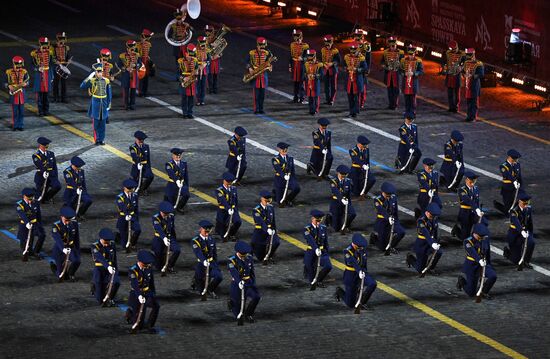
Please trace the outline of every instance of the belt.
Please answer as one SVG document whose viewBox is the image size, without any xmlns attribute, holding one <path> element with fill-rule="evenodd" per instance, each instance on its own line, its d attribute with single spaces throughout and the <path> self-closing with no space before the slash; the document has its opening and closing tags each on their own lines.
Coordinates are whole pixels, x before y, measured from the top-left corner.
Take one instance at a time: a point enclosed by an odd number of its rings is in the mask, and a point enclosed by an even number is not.
<svg viewBox="0 0 550 359">
<path fill-rule="evenodd" d="M 464 205 L 460 205 L 460 208 L 463 209 L 472 209 L 472 206 Z"/>
<path fill-rule="evenodd" d="M 108 97 L 105 95 L 102 96 L 98 95 L 94 95 L 91 97 L 96 98 L 100 98 L 100 99 Z"/>
<path fill-rule="evenodd" d="M 72 189 L 75 187 L 67 185 L 66 188 L 68 189 Z"/>
<path fill-rule="evenodd" d="M 512 183 L 512 180 L 502 180 L 503 183 Z"/>
<path fill-rule="evenodd" d="M 377 217 L 378 218 L 383 219 L 386 218 L 382 215 L 378 214 Z"/>
<path fill-rule="evenodd" d="M 318 248 L 322 250 L 323 248 L 324 250 L 324 246 L 318 246 Z M 314 249 L 310 246 L 307 246 L 307 249 Z"/>
<path fill-rule="evenodd" d="M 260 229 L 263 227 L 260 225 L 255 225 L 255 229 Z"/>
<path fill-rule="evenodd" d="M 452 158 L 446 158 L 446 156 L 443 160 L 448 162 L 452 162 L 453 161 Z"/>
<path fill-rule="evenodd" d="M 250 276 L 246 276 L 242 277 L 242 280 L 246 280 L 250 279 Z"/>
<path fill-rule="evenodd" d="M 474 262 L 476 261 L 473 257 L 469 256 L 466 256 L 466 260 L 467 259 Z"/>
<path fill-rule="evenodd" d="M 516 226 L 511 224 L 510 225 L 511 230 L 512 229 L 516 229 Z"/>
<path fill-rule="evenodd" d="M 352 164 L 352 167 L 359 168 L 361 168 L 361 165 L 357 164 Z"/>
<path fill-rule="evenodd" d="M 221 209 L 225 209 L 225 206 L 220 205 L 219 208 Z"/>
<path fill-rule="evenodd" d="M 422 193 L 426 193 L 428 191 L 425 189 L 420 189 L 421 194 Z"/>
<path fill-rule="evenodd" d="M 401 140 L 400 142 L 401 144 L 405 144 L 407 143 Z"/>
<path fill-rule="evenodd" d="M 320 146 L 313 146 L 313 149 L 320 149 Z"/>
<path fill-rule="evenodd" d="M 418 238 L 424 240 L 426 239 L 426 237 L 421 235 L 418 235 Z"/>
<path fill-rule="evenodd" d="M 349 266 L 345 266 L 345 269 L 351 271 L 356 271 L 354 267 Z"/>
</svg>

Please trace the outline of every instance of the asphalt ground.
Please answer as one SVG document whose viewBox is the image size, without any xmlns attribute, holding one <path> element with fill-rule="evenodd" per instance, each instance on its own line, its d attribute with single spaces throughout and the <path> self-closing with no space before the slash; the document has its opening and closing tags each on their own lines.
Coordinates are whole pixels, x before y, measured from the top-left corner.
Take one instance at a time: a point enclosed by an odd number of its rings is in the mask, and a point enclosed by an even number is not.
<svg viewBox="0 0 550 359">
<path fill-rule="evenodd" d="M 485 171 L 477 182 L 486 208 L 499 197 L 498 167 L 510 147 L 523 153 L 521 161 L 528 192 L 532 194 L 537 245 L 532 262 L 537 270 L 518 271 L 500 255 L 492 255 L 498 279 L 492 291 L 496 299 L 478 304 L 454 288 L 464 257 L 462 246 L 445 231 L 454 224 L 458 208 L 456 195 L 442 194 L 444 204 L 440 234 L 445 252 L 438 266 L 443 275 L 421 279 L 405 265 L 405 254 L 415 238 L 414 210 L 418 188 L 415 176 L 398 176 L 391 167 L 397 150 L 396 134 L 402 120 L 401 112 L 386 110 L 386 90 L 375 82 L 381 77 L 378 69 L 372 69 L 367 108 L 355 121 L 349 120 L 342 78 L 334 107 L 321 106 L 321 114 L 332 120 L 334 165 L 349 164 L 348 148 L 354 147 L 356 135 L 365 134 L 371 139 L 371 157 L 376 163 L 377 190 L 386 179 L 398 187 L 401 221 L 407 231 L 398 255 L 385 257 L 376 249 L 369 250 L 369 271 L 380 284 L 371 301 L 372 308 L 358 316 L 333 299 L 334 288 L 341 283 L 342 272 L 337 262 L 325 288 L 311 293 L 302 277 L 303 240 L 301 236 L 312 208 L 328 210 L 329 185 L 305 174 L 305 168 L 296 168 L 302 190 L 295 208 L 276 209 L 278 230 L 284 234 L 275 265 L 257 267 L 257 283 L 263 296 L 256 312 L 257 323 L 239 328 L 226 308 L 230 275 L 226 269 L 219 290 L 220 299 L 201 302 L 197 294 L 188 290 L 195 262 L 190 243 L 200 219 L 214 219 L 213 193 L 224 170 L 228 135 L 237 124 L 249 130 L 248 169 L 238 196 L 243 223 L 238 237 L 249 241 L 253 227 L 248 216 L 258 200 L 258 190 L 271 188 L 273 176 L 270 159 L 278 141 L 291 143 L 290 154 L 303 163 L 309 160 L 312 130 L 316 129 L 316 118 L 309 115 L 306 105 L 289 104 L 291 85 L 287 71 L 288 51 L 276 44 L 288 44 L 293 23 L 266 16 L 256 6 L 246 13 L 243 6 L 250 2 L 236 1 L 233 7 L 203 8 L 203 17 L 191 24 L 197 29 L 204 28 L 204 18 L 225 23 L 236 30 L 227 36 L 229 44 L 223 57 L 220 94 L 207 96 L 205 107 L 195 107 L 196 120 L 182 119 L 177 112 L 180 101 L 174 76 L 175 64 L 168 45 L 161 34 L 172 12 L 160 3 L 147 11 L 134 11 L 126 2 L 97 17 L 97 9 L 72 5 L 77 12 L 49 3 L 41 4 L 17 22 L 10 19 L 0 26 L 1 66 L 6 69 L 13 55 L 22 53 L 29 65 L 30 42 L 45 34 L 52 38 L 57 31 L 66 31 L 69 37 L 82 39 L 71 45 L 75 60 L 86 68 L 96 59 L 99 49 L 108 46 L 115 55 L 123 50 L 126 36 L 147 27 L 159 34 L 153 38 L 152 56 L 160 74 L 150 82 L 150 98 L 137 98 L 137 111 L 123 111 L 119 85 L 113 85 L 114 98 L 104 147 L 92 146 L 90 121 L 86 116 L 89 98 L 78 86 L 89 71 L 74 65 L 68 82 L 69 104 L 51 104 L 52 117 L 36 118 L 32 98 L 26 111 L 25 132 L 10 132 L 10 106 L 0 105 L 0 154 L 1 215 L 0 280 L 3 295 L 0 334 L 4 357 L 51 357 L 55 355 L 86 357 L 107 354 L 121 357 L 140 356 L 259 356 L 330 357 L 339 356 L 389 358 L 401 357 L 550 357 L 547 326 L 550 258 L 547 190 L 548 113 L 532 113 L 516 98 L 523 95 L 511 89 L 484 89 L 480 123 L 466 123 L 441 109 L 445 99 L 440 79 L 425 75 L 417 119 L 423 156 L 438 157 L 452 128 L 464 133 L 465 165 Z M 176 216 L 177 234 L 183 250 L 173 276 L 155 278 L 161 308 L 156 335 L 130 335 L 122 315 L 129 288 L 125 270 L 136 261 L 135 255 L 118 254 L 122 285 L 118 294 L 119 308 L 100 308 L 89 293 L 92 265 L 87 249 L 103 226 L 115 227 L 114 199 L 129 172 L 128 149 L 138 128 L 148 133 L 156 176 L 151 188 L 152 195 L 140 199 L 142 234 L 138 247 L 150 248 L 152 229 L 150 218 L 162 199 L 165 181 L 162 177 L 164 162 L 170 158 L 169 149 L 176 146 L 184 148 L 193 192 L 185 214 Z M 82 263 L 76 283 L 56 283 L 45 261 L 21 263 L 18 244 L 12 238 L 17 229 L 14 205 L 22 187 L 33 185 L 32 155 L 38 135 L 50 138 L 61 172 L 75 153 L 84 158 L 88 188 L 94 202 L 81 226 Z M 248 50 L 254 47 L 256 35 L 265 36 L 279 61 L 271 75 L 264 116 L 252 114 L 251 88 L 241 82 Z M 354 202 L 358 215 L 353 225 L 354 231 L 370 234 L 375 217 L 372 201 Z M 326 33 L 346 30 L 344 24 L 302 22 L 305 39 L 319 49 L 319 41 L 309 41 Z M 492 245 L 497 253 L 504 245 L 508 221 L 493 210 L 489 214 Z M 43 205 L 44 223 L 48 235 L 44 248 L 48 255 L 53 243 L 49 233 L 62 202 L 60 192 L 54 204 Z M 332 259 L 340 262 L 351 235 L 330 234 Z M 224 269 L 233 244 L 217 244 Z"/>
</svg>

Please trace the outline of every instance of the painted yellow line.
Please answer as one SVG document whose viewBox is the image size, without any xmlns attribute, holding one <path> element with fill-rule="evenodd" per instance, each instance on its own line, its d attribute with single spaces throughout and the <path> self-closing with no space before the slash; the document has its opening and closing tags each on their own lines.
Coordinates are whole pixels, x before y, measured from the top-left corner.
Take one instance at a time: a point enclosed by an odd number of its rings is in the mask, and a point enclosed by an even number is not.
<svg viewBox="0 0 550 359">
<path fill-rule="evenodd" d="M 402 301 L 408 305 L 477 340 L 514 359 L 523 359 L 527 357 L 491 338 L 457 321 L 389 286 L 381 282 L 377 281 L 379 289 L 388 294 Z M 56 116 L 51 115 L 43 117 L 50 123 L 61 127 L 73 134 L 93 143 L 93 137 L 79 129 L 65 122 Z M 307 246 L 299 240 L 279 231 L 280 238 L 300 249 L 305 250 Z M 118 157 L 131 163 L 132 159 L 129 155 L 110 145 L 100 146 Z M 190 187 L 190 192 L 200 198 L 214 205 L 217 205 L 217 200 L 211 196 L 194 188 Z M 152 168 L 154 174 L 159 177 L 169 181 L 167 174 L 155 168 Z M 344 263 L 331 258 L 332 265 L 341 270 L 345 269 Z M 252 217 L 241 212 L 240 217 L 253 226 L 254 222 Z M 36 108 L 29 105 L 24 106 L 33 113 L 37 112 Z M 7 93 L 1 90 L 0 95 L 7 98 Z"/>
<path fill-rule="evenodd" d="M 80 43 L 99 42 L 106 42 L 125 41 L 129 39 L 134 39 L 133 36 L 126 35 L 124 36 L 107 36 L 83 37 L 69 38 L 67 41 L 68 44 Z M 11 47 L 34 46 L 37 44 L 35 42 L 27 41 L 8 41 L 4 42 L 0 42 L 0 48 Z M 158 37 L 156 34 L 152 37 Z"/>
</svg>

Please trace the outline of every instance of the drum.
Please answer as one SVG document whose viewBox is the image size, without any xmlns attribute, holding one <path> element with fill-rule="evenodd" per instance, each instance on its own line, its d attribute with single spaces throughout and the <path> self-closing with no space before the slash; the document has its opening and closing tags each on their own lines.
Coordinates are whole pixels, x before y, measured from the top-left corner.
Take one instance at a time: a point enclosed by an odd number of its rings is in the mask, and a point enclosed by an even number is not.
<svg viewBox="0 0 550 359">
<path fill-rule="evenodd" d="M 66 66 L 62 64 L 58 64 L 56 67 L 56 72 L 58 76 L 64 79 L 67 79 L 71 74 L 70 70 Z"/>
<path fill-rule="evenodd" d="M 146 74 L 146 67 L 143 65 L 142 64 L 138 71 L 138 77 L 140 80 L 144 78 Z"/>
</svg>

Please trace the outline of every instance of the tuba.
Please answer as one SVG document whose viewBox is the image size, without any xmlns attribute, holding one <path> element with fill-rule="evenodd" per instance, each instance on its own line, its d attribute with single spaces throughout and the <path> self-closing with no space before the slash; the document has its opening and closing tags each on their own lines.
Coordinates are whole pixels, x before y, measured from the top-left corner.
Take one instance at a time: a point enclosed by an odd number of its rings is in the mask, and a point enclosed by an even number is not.
<svg viewBox="0 0 550 359">
<path fill-rule="evenodd" d="M 170 37 L 169 34 L 171 28 L 177 21 L 176 19 L 172 19 L 167 25 L 165 29 L 164 35 L 166 40 L 170 45 L 179 47 L 180 46 L 186 45 L 191 39 L 193 35 L 193 32 L 190 26 L 186 23 L 188 28 L 187 29 L 187 33 L 185 37 L 181 40 L 176 40 Z M 187 4 L 183 4 L 180 9 L 182 13 L 186 14 L 187 12 Z M 200 1 L 199 3 L 199 14 L 200 12 Z M 185 19 L 183 17 L 182 21 Z"/>
<path fill-rule="evenodd" d="M 261 65 L 254 69 L 252 73 L 246 72 L 243 77 L 243 83 L 247 83 L 251 81 L 260 75 L 264 72 L 270 67 L 272 63 L 278 61 L 277 57 L 273 56 L 271 56 Z"/>
<path fill-rule="evenodd" d="M 221 57 L 224 50 L 227 46 L 228 45 L 227 41 L 222 37 L 224 37 L 226 33 L 231 32 L 230 28 L 223 24 L 220 30 L 216 36 L 214 41 L 210 44 L 211 48 L 211 54 L 212 58 L 219 57 Z"/>
</svg>

